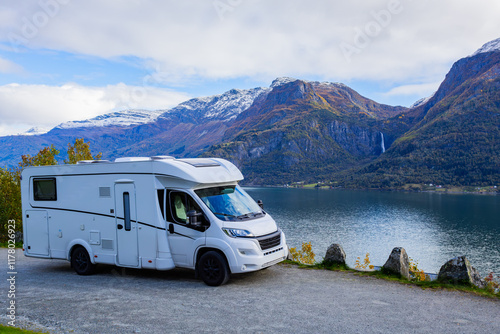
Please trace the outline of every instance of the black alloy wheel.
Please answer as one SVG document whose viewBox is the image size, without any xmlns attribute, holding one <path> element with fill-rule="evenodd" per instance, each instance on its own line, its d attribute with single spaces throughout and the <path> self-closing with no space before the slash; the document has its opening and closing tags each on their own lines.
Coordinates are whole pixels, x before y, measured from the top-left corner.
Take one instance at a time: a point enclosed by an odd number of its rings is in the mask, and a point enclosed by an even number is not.
<svg viewBox="0 0 500 334">
<path fill-rule="evenodd" d="M 91 263 L 90 257 L 85 248 L 81 247 L 78 247 L 73 250 L 71 257 L 71 265 L 78 275 L 89 275 L 93 273 L 95 269 L 95 265 Z"/>
<path fill-rule="evenodd" d="M 198 272 L 204 283 L 210 286 L 219 286 L 226 283 L 229 279 L 230 274 L 228 266 L 225 258 L 219 253 L 215 251 L 208 251 L 199 258 L 198 265 Z"/>
</svg>

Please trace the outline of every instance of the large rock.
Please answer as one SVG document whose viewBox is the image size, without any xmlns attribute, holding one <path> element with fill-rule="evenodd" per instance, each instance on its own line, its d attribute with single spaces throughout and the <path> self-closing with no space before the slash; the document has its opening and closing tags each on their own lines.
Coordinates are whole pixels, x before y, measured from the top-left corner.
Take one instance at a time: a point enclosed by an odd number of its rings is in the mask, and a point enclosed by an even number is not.
<svg viewBox="0 0 500 334">
<path fill-rule="evenodd" d="M 440 269 L 438 276 L 438 281 L 455 284 L 471 284 L 483 289 L 486 285 L 486 283 L 481 277 L 477 270 L 472 266 L 466 256 L 460 256 L 452 259 L 445 263 Z"/>
<path fill-rule="evenodd" d="M 324 260 L 324 263 L 329 264 L 339 264 L 344 265 L 345 263 L 346 255 L 341 245 L 337 244 L 333 244 L 328 247 Z"/>
<path fill-rule="evenodd" d="M 395 247 L 392 251 L 388 259 L 384 265 L 382 269 L 390 273 L 399 275 L 409 280 L 410 279 L 409 266 L 409 259 L 407 254 L 404 248 L 400 247 Z"/>
</svg>

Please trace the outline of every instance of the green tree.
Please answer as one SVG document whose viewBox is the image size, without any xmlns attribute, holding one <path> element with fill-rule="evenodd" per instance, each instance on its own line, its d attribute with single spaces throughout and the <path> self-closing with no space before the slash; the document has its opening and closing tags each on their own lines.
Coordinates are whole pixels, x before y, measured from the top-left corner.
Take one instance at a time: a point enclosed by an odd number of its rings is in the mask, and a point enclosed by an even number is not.
<svg viewBox="0 0 500 334">
<path fill-rule="evenodd" d="M 84 160 L 100 160 L 102 157 L 102 153 L 99 153 L 93 157 L 90 148 L 90 142 L 85 143 L 83 138 L 77 138 L 73 146 L 70 142 L 68 145 L 68 160 L 64 160 L 64 164 L 75 164 L 79 161 Z"/>
<path fill-rule="evenodd" d="M 14 220 L 16 225 L 16 231 L 21 230 L 21 199 L 19 181 L 19 172 L 9 170 L 5 168 L 0 168 L 0 242 L 7 242 L 7 229 L 9 221 Z"/>
</svg>

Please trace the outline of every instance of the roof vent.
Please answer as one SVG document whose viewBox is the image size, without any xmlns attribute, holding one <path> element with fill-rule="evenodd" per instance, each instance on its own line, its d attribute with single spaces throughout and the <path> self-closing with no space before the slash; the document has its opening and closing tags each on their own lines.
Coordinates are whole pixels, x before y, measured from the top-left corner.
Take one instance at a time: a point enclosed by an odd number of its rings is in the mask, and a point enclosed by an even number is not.
<svg viewBox="0 0 500 334">
<path fill-rule="evenodd" d="M 151 160 L 167 160 L 167 159 L 171 160 L 175 159 L 175 157 L 162 155 L 157 155 L 159 156 L 153 156 L 152 155 Z"/>
<path fill-rule="evenodd" d="M 108 160 L 81 160 L 76 163 L 78 164 L 87 164 L 104 163 L 110 163 L 110 161 Z"/>
<path fill-rule="evenodd" d="M 203 167 L 216 167 L 221 166 L 218 162 L 210 159 L 198 158 L 191 158 L 187 159 L 179 159 L 177 160 L 198 168 Z"/>
<path fill-rule="evenodd" d="M 130 162 L 145 161 L 149 161 L 152 159 L 148 157 L 124 157 L 122 158 L 117 158 L 116 157 L 115 162 Z"/>
</svg>

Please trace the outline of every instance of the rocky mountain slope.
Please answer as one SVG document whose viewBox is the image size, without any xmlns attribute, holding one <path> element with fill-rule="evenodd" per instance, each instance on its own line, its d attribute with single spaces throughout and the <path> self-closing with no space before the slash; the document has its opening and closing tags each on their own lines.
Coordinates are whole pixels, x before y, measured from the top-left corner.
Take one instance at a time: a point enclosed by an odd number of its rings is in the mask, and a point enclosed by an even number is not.
<svg viewBox="0 0 500 334">
<path fill-rule="evenodd" d="M 345 85 L 328 83 L 310 82 L 299 80 L 289 80 L 278 85 L 273 82 L 272 90 L 239 115 L 225 133 L 221 144 L 215 145 L 203 154 L 207 156 L 219 156 L 230 160 L 240 167 L 250 183 L 263 184 L 277 184 L 291 180 L 312 179 L 326 179 L 334 173 L 355 166 L 361 162 L 376 159 L 400 134 L 384 126 L 384 120 L 400 113 L 407 108 L 381 105 L 360 95 Z"/>
<path fill-rule="evenodd" d="M 346 185 L 369 183 L 375 187 L 399 187 L 404 184 L 417 183 L 487 186 L 500 184 L 500 56 L 500 38 L 495 48 L 488 44 L 472 55 L 456 62 L 433 97 L 423 104 L 406 112 L 402 118 L 411 128 L 396 140 L 394 144 L 385 154 L 375 161 L 351 174 L 348 179 L 354 176 L 353 182 L 346 181 Z"/>
</svg>

